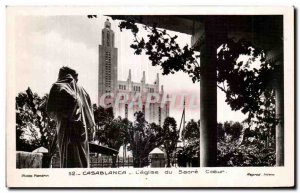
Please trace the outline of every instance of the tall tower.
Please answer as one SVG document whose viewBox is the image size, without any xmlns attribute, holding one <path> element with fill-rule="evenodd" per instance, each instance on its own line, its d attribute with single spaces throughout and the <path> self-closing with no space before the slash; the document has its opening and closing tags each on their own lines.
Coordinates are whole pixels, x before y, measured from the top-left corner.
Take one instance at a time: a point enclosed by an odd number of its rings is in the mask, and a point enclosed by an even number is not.
<svg viewBox="0 0 300 193">
<path fill-rule="evenodd" d="M 107 19 L 102 30 L 102 45 L 99 45 L 99 66 L 98 87 L 98 103 L 100 106 L 100 98 L 106 93 L 113 93 L 115 94 L 117 87 L 117 78 L 118 74 L 117 69 L 118 65 L 117 64 L 117 48 L 114 47 L 114 33 L 111 29 L 111 24 L 108 19 Z"/>
</svg>

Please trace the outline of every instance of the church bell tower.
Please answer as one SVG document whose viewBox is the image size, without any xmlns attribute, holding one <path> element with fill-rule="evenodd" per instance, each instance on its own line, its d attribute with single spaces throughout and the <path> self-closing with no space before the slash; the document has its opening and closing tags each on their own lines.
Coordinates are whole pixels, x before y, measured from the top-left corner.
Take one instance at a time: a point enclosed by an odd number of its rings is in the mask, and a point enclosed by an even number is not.
<svg viewBox="0 0 300 193">
<path fill-rule="evenodd" d="M 100 98 L 106 93 L 111 93 L 115 94 L 117 87 L 117 74 L 118 76 L 117 69 L 117 48 L 114 47 L 114 33 L 112 29 L 111 28 L 111 24 L 109 20 L 107 19 L 102 30 L 102 45 L 99 45 L 99 61 L 98 88 L 98 103 L 100 106 Z"/>
</svg>

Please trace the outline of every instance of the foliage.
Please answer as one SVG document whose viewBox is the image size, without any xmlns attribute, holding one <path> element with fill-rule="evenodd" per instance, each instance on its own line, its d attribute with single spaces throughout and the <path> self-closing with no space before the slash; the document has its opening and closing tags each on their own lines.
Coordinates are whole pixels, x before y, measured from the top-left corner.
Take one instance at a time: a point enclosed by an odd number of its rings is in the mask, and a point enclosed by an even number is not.
<svg viewBox="0 0 300 193">
<path fill-rule="evenodd" d="M 191 163 L 195 162 L 192 160 L 196 160 L 197 164 L 196 163 L 197 167 L 199 165 L 200 147 L 200 120 L 197 121 L 199 122 L 195 122 L 192 118 L 187 124 L 185 128 L 182 132 L 182 140 L 184 140 L 185 141 L 183 149 L 179 151 L 179 156 L 184 157 L 184 161 L 187 162 Z M 183 164 L 186 165 L 186 164 L 187 163 Z"/>
<path fill-rule="evenodd" d="M 129 125 L 129 121 L 126 119 L 122 119 L 121 117 L 117 117 L 119 118 L 114 119 L 109 123 L 101 127 L 98 128 L 96 132 L 97 140 L 98 138 L 99 142 L 117 150 L 122 146 L 120 145 L 126 144 L 127 142 L 126 136 L 127 128 Z"/>
<path fill-rule="evenodd" d="M 200 77 L 200 65 L 197 59 L 201 56 L 195 54 L 195 50 L 187 45 L 185 45 L 182 49 L 176 41 L 178 37 L 177 35 L 172 36 L 168 34 L 166 30 L 157 28 L 156 22 L 152 26 L 148 25 L 143 25 L 143 27 L 148 33 L 148 34 L 146 39 L 138 37 L 139 28 L 136 24 L 137 20 L 132 18 L 128 16 L 126 21 L 121 21 L 119 25 L 120 30 L 126 29 L 131 31 L 134 37 L 133 42 L 130 47 L 134 49 L 135 54 L 139 55 L 143 52 L 147 55 L 153 66 L 159 66 L 163 69 L 162 75 L 174 74 L 175 72 L 182 71 L 188 73 L 194 82 L 199 81 Z M 140 19 L 138 22 L 143 23 Z"/>
<path fill-rule="evenodd" d="M 230 135 L 231 136 L 231 140 L 235 140 L 239 139 L 242 133 L 243 127 L 243 125 L 241 123 L 237 122 L 229 121 L 231 122 L 226 121 L 223 125 L 224 129 L 223 129 L 226 135 Z"/>
<path fill-rule="evenodd" d="M 197 122 L 195 122 L 192 118 L 187 124 L 184 129 L 182 135 L 183 139 L 188 140 L 190 141 L 195 140 L 200 138 L 200 119 L 197 124 Z"/>
<path fill-rule="evenodd" d="M 48 149 L 49 153 L 49 161 L 48 159 L 50 165 L 51 156 L 52 157 L 56 150 L 56 132 L 55 121 L 49 117 L 46 111 L 46 104 L 48 96 L 46 95 L 41 98 L 37 94 L 33 94 L 33 93 L 29 87 L 24 94 L 24 92 L 20 92 L 16 98 L 16 139 L 17 151 L 32 151 L 37 148 L 42 146 Z"/>
<path fill-rule="evenodd" d="M 172 117 L 167 117 L 164 122 L 163 128 L 164 142 L 165 143 L 163 143 L 167 158 L 167 167 L 171 167 L 170 162 L 171 157 L 174 152 L 176 149 L 177 144 L 179 136 L 179 130 L 176 129 L 177 125 L 175 119 Z"/>
<path fill-rule="evenodd" d="M 184 167 L 185 167 L 187 163 L 192 164 L 192 167 L 199 167 L 200 165 L 200 140 L 199 138 L 191 141 L 189 141 L 184 145 L 183 149 L 178 151 L 178 159 L 179 157 L 183 158 L 182 161 L 184 163 L 177 163 L 179 164 Z M 180 160 L 177 161 L 180 162 Z"/>
<path fill-rule="evenodd" d="M 130 124 L 130 122 L 126 119 L 122 119 L 121 117 L 115 118 L 117 119 L 112 119 L 113 117 L 112 111 L 109 109 L 100 109 L 103 107 L 98 107 L 100 108 L 93 108 L 95 109 L 94 113 L 97 118 L 95 122 L 96 122 L 97 126 L 96 133 L 96 139 L 101 143 L 108 146 L 109 147 L 114 149 L 119 150 L 121 146 L 128 143 L 127 135 L 127 131 Z M 113 158 L 112 167 L 116 167 L 116 154 Z"/>
<path fill-rule="evenodd" d="M 93 107 L 95 123 L 96 123 L 97 127 L 103 127 L 105 125 L 110 123 L 114 118 L 113 112 L 113 108 L 112 107 L 108 108 L 103 108 L 102 106 L 98 106 L 98 108 L 96 104 L 94 104 Z"/>
<path fill-rule="evenodd" d="M 223 125 L 223 123 L 217 123 L 217 136 L 218 142 L 220 140 L 224 140 L 225 136 L 225 129 Z"/>
<path fill-rule="evenodd" d="M 109 126 L 114 119 L 113 110 L 112 108 L 103 108 L 102 106 L 98 106 L 98 108 L 96 104 L 93 104 L 93 109 L 95 124 L 96 124 L 95 135 L 93 139 L 93 136 L 89 136 L 89 140 L 98 140 L 99 143 L 103 142 L 102 143 L 106 144 L 106 135 L 108 133 L 104 132 L 104 129 L 110 128 L 106 126 Z"/>
<path fill-rule="evenodd" d="M 259 124 L 264 127 L 272 127 L 276 125 L 277 121 L 275 117 L 275 95 L 273 89 L 274 76 L 276 66 L 266 60 L 266 52 L 259 48 L 255 47 L 250 42 L 243 39 L 234 42 L 232 39 L 226 39 L 221 46 L 217 56 L 217 69 L 218 73 L 217 80 L 220 89 L 226 93 L 226 102 L 230 105 L 233 110 L 240 110 L 244 113 L 248 113 L 248 117 L 247 121 Z M 240 60 L 240 57 L 248 58 L 245 61 Z"/>
<path fill-rule="evenodd" d="M 123 119 L 120 117 L 114 119 L 112 108 L 104 108 L 100 106 L 98 107 L 94 104 L 94 111 L 95 121 L 97 126 L 96 133 L 96 139 L 101 143 L 117 150 L 123 145 L 129 143 L 129 150 L 132 151 L 134 163 L 134 167 L 145 167 L 148 163 L 148 158 L 149 154 L 153 149 L 162 145 L 163 144 L 164 136 L 162 128 L 154 123 L 149 124 L 145 119 L 143 112 L 136 112 L 135 115 L 136 119 L 133 124 L 127 119 Z M 115 161 L 113 156 L 113 168 L 115 165 Z"/>
<path fill-rule="evenodd" d="M 274 166 L 276 161 L 275 156 L 275 146 L 265 147 L 263 143 L 259 140 L 255 140 L 252 142 L 241 144 L 237 140 L 233 142 L 229 142 L 223 141 L 218 142 L 218 166 L 224 167 L 229 166 Z M 274 140 L 272 142 L 274 145 Z"/>
<path fill-rule="evenodd" d="M 232 122 L 219 123 L 218 131 L 223 131 L 223 135 L 218 137 L 218 145 L 217 143 L 218 151 L 218 166 L 273 166 L 275 163 L 275 133 L 268 133 L 257 126 L 255 129 L 251 129 L 246 123 L 243 128 L 242 124 L 238 122 L 234 122 L 230 121 Z"/>
<path fill-rule="evenodd" d="M 96 126 L 95 138 L 92 140 L 96 140 L 100 143 L 114 149 L 118 151 L 122 145 L 126 144 L 127 140 L 126 136 L 127 128 L 128 127 L 130 123 L 127 119 L 123 119 L 120 117 L 114 119 L 113 110 L 113 108 L 104 108 L 101 106 L 97 106 L 95 103 L 93 106 L 94 115 Z M 117 155 L 113 155 L 115 156 L 112 156 L 112 167 L 116 167 L 116 161 Z"/>
<path fill-rule="evenodd" d="M 132 126 L 128 127 L 128 129 L 127 133 L 130 146 L 130 148 L 132 151 L 133 157 L 134 167 L 144 167 L 148 165 L 148 158 L 149 154 L 153 149 L 162 145 L 164 140 L 164 134 L 161 127 L 160 126 L 155 124 L 155 123 L 148 124 L 148 123 L 145 119 L 144 114 L 141 112 L 136 112 L 135 114 L 135 118 L 136 118 Z"/>
</svg>

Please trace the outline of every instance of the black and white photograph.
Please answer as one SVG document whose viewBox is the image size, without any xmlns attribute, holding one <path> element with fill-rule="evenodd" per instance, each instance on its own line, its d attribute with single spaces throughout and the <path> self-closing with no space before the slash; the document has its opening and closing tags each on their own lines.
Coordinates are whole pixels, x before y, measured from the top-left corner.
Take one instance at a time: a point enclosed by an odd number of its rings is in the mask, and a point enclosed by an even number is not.
<svg viewBox="0 0 300 193">
<path fill-rule="evenodd" d="M 239 174 L 245 177 L 239 185 L 230 183 L 224 186 L 245 186 L 246 180 L 269 181 L 265 186 L 277 186 L 280 173 L 289 176 L 284 183 L 293 186 L 294 150 L 294 98 L 293 30 L 287 34 L 286 28 L 293 28 L 293 8 L 267 9 L 265 14 L 261 8 L 256 14 L 251 8 L 243 14 L 238 14 L 234 11 L 196 11 L 192 8 L 181 11 L 177 9 L 163 13 L 168 8 L 153 9 L 153 13 L 137 11 L 133 14 L 115 9 L 101 8 L 82 11 L 66 7 L 64 11 L 43 7 L 8 7 L 7 15 L 9 35 L 7 43 L 8 76 L 13 79 L 7 81 L 7 85 L 12 85 L 8 93 L 9 112 L 7 134 L 8 168 L 19 173 L 8 173 L 10 185 L 17 186 L 18 182 L 13 181 L 13 174 L 25 181 L 21 186 L 31 185 L 27 180 L 49 179 L 59 181 L 53 172 L 57 172 L 67 180 L 89 181 L 83 176 L 88 175 L 96 180 L 96 175 L 109 174 L 111 179 L 117 178 L 146 177 L 152 182 L 138 182 L 136 186 L 180 186 L 184 186 L 184 179 L 195 179 L 190 186 L 217 186 L 216 181 L 205 184 L 197 183 L 197 178 L 214 178 L 226 180 L 226 175 L 234 175 L 231 171 L 242 170 Z M 177 184 L 167 181 L 168 174 L 175 174 L 181 182 Z M 92 184 L 101 187 L 110 185 Z M 33 181 L 31 186 L 38 186 Z M 154 180 L 156 174 L 161 176 Z M 90 186 L 83 183 L 83 187 Z"/>
</svg>

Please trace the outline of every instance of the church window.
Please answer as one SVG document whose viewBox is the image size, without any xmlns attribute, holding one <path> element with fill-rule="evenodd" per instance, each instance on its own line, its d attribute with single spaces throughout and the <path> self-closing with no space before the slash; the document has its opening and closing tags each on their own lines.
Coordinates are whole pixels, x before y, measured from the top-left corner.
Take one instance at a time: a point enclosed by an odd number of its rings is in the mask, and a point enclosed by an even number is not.
<svg viewBox="0 0 300 193">
<path fill-rule="evenodd" d="M 104 31 L 102 31 L 102 45 L 104 45 L 104 35 L 105 35 Z"/>
<path fill-rule="evenodd" d="M 110 33 L 111 32 L 107 31 L 107 46 L 110 46 Z"/>
<path fill-rule="evenodd" d="M 107 51 L 106 53 L 105 51 L 105 63 L 106 61 L 105 66 L 105 86 L 110 88 L 111 86 L 111 53 Z"/>
<path fill-rule="evenodd" d="M 128 118 L 128 104 L 125 104 L 125 118 Z"/>
<path fill-rule="evenodd" d="M 159 116 L 158 114 L 159 120 L 159 125 L 161 125 L 161 107 L 159 107 L 158 112 Z"/>
</svg>

